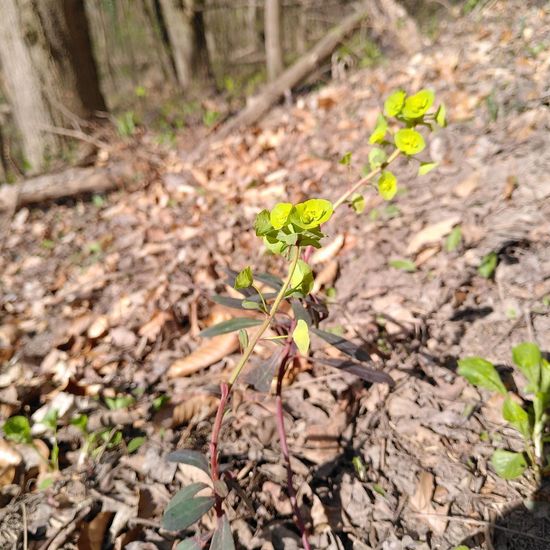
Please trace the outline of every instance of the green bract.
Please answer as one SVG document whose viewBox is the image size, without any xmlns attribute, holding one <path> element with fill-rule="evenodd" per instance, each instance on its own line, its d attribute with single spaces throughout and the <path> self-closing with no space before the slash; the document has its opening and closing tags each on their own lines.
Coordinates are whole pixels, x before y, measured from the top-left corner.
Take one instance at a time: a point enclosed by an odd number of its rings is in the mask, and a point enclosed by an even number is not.
<svg viewBox="0 0 550 550">
<path fill-rule="evenodd" d="M 382 115 L 378 115 L 376 126 L 369 139 L 369 143 L 373 144 L 376 143 L 381 143 L 384 141 L 388 126 L 386 119 Z"/>
<path fill-rule="evenodd" d="M 434 93 L 430 90 L 422 90 L 417 93 L 406 98 L 402 111 L 402 115 L 407 119 L 411 119 L 413 120 L 421 118 L 429 109 L 433 104 L 435 98 Z"/>
<path fill-rule="evenodd" d="M 387 160 L 386 152 L 379 148 L 375 147 L 369 152 L 369 159 L 370 169 L 373 170 L 377 168 L 382 166 Z"/>
<path fill-rule="evenodd" d="M 311 229 L 316 227 L 329 220 L 333 212 L 333 207 L 330 201 L 323 199 L 310 199 L 310 200 L 297 204 L 291 216 L 291 221 L 295 224 L 305 229 Z"/>
<path fill-rule="evenodd" d="M 444 104 L 441 104 L 437 110 L 435 114 L 435 119 L 437 124 L 441 127 L 445 127 L 447 123 L 446 122 L 446 109 Z"/>
<path fill-rule="evenodd" d="M 253 283 L 253 276 L 252 271 L 250 266 L 245 267 L 237 276 L 235 280 L 234 289 L 241 289 L 250 287 Z"/>
<path fill-rule="evenodd" d="M 414 155 L 422 151 L 425 147 L 425 141 L 421 134 L 412 128 L 405 128 L 398 131 L 395 135 L 395 145 L 399 150 L 408 155 Z"/>
<path fill-rule="evenodd" d="M 402 110 L 405 103 L 406 93 L 402 90 L 397 90 L 390 95 L 386 100 L 384 104 L 384 111 L 387 116 L 394 117 L 398 115 Z"/>
<path fill-rule="evenodd" d="M 298 260 L 296 267 L 290 281 L 290 289 L 287 294 L 290 296 L 296 295 L 299 296 L 306 296 L 311 290 L 313 288 L 314 280 L 313 274 L 310 266 L 304 260 Z"/>
<path fill-rule="evenodd" d="M 270 232 L 274 228 L 271 224 L 270 217 L 270 212 L 264 208 L 257 216 L 255 220 L 254 228 L 257 236 L 263 236 Z"/>
<path fill-rule="evenodd" d="M 389 171 L 385 171 L 381 173 L 378 182 L 378 190 L 381 196 L 386 200 L 391 200 L 395 195 L 397 191 L 397 180 L 393 173 Z"/>
<path fill-rule="evenodd" d="M 307 323 L 302 319 L 298 320 L 295 328 L 292 334 L 292 338 L 299 350 L 302 355 L 307 355 L 309 349 L 310 341 L 309 331 Z"/>
<path fill-rule="evenodd" d="M 277 203 L 270 213 L 270 222 L 274 229 L 280 229 L 286 225 L 289 221 L 289 217 L 294 206 L 290 203 Z"/>
</svg>

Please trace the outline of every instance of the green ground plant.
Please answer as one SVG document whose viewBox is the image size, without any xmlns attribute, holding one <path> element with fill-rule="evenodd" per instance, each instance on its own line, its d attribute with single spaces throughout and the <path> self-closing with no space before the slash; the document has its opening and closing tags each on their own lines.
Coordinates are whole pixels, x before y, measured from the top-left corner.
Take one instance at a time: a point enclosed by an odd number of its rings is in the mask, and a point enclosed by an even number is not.
<svg viewBox="0 0 550 550">
<path fill-rule="evenodd" d="M 369 140 L 372 145 L 367 173 L 332 202 L 324 198 L 314 198 L 298 203 L 278 203 L 269 210 L 263 210 L 257 215 L 254 226 L 255 232 L 270 253 L 283 256 L 288 263 L 286 276 L 282 278 L 273 274 L 255 272 L 249 265 L 239 272 L 229 272 L 229 281 L 242 295 L 241 299 L 217 295 L 212 300 L 237 310 L 256 309 L 262 318 L 237 317 L 206 329 L 201 335 L 210 337 L 239 330 L 242 354 L 227 382 L 220 383 L 221 397 L 213 427 L 208 458 L 195 450 L 182 449 L 169 454 L 168 460 L 194 466 L 204 471 L 210 477 L 211 483 L 194 483 L 181 489 L 169 503 L 163 516 L 163 527 L 182 534 L 213 507 L 217 517 L 217 526 L 214 532 L 185 539 L 177 545 L 178 550 L 202 549 L 209 544 L 211 550 L 231 550 L 234 546 L 224 504 L 234 485 L 234 480 L 227 469 L 220 470 L 218 449 L 221 429 L 231 391 L 242 374 L 259 340 L 268 339 L 275 343 L 276 350 L 269 360 L 246 373 L 246 382 L 259 391 L 269 391 L 272 381 L 276 379 L 276 418 L 281 450 L 287 470 L 287 490 L 304 548 L 310 549 L 306 527 L 298 506 L 284 424 L 282 400 L 282 382 L 287 368 L 298 355 L 308 355 L 312 333 L 339 349 L 347 358 L 343 361 L 325 359 L 323 363 L 350 372 L 371 383 L 392 383 L 392 379 L 385 373 L 369 367 L 370 357 L 363 349 L 339 335 L 319 328 L 319 323 L 327 318 L 329 301 L 312 294 L 314 275 L 308 261 L 313 250 L 322 246 L 321 242 L 325 235 L 321 227 L 331 219 L 337 210 L 345 205 L 359 213 L 364 209 L 365 201 L 359 191 L 368 186 L 374 186 L 382 198 L 389 201 L 398 193 L 397 178 L 389 168 L 399 158 L 417 161 L 419 175 L 424 175 L 437 166 L 433 161 L 416 158 L 426 147 L 424 135 L 446 124 L 444 104 L 434 108 L 435 97 L 431 90 L 422 90 L 412 96 L 399 89 L 388 97 Z M 351 165 L 351 154 L 347 152 L 341 160 L 342 164 Z M 273 336 L 265 337 L 269 328 Z"/>
<path fill-rule="evenodd" d="M 520 394 L 533 396 L 528 399 L 508 390 L 494 365 L 488 361 L 479 357 L 469 357 L 459 361 L 458 373 L 465 377 L 468 381 L 477 387 L 487 389 L 503 396 L 502 416 L 507 423 L 521 434 L 524 442 L 524 451 L 514 452 L 504 449 L 495 449 L 491 461 L 492 465 L 498 475 L 505 479 L 513 479 L 523 475 L 530 465 L 534 470 L 539 481 L 544 474 L 550 474 L 550 454 L 545 454 L 544 445 L 550 442 L 549 425 L 549 418 L 546 411 L 550 403 L 550 362 L 543 356 L 539 347 L 535 343 L 526 342 L 515 346 L 512 350 L 513 362 L 526 380 L 527 383 Z"/>
</svg>

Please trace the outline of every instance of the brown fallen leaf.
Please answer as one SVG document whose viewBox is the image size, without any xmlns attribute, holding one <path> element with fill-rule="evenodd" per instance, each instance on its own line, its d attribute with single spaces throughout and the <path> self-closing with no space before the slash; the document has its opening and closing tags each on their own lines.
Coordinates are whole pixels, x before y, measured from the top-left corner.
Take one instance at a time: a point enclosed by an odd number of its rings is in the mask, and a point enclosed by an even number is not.
<svg viewBox="0 0 550 550">
<path fill-rule="evenodd" d="M 14 480 L 17 468 L 22 460 L 20 453 L 16 450 L 4 439 L 0 439 L 0 488 L 11 484 Z"/>
<path fill-rule="evenodd" d="M 89 327 L 87 331 L 87 336 L 92 339 L 98 338 L 106 333 L 109 327 L 109 321 L 106 315 L 101 315 L 95 319 Z"/>
<path fill-rule="evenodd" d="M 328 244 L 322 248 L 318 250 L 311 256 L 310 263 L 312 265 L 325 262 L 334 258 L 342 248 L 344 244 L 345 240 L 344 234 L 340 234 L 333 240 Z"/>
<path fill-rule="evenodd" d="M 454 226 L 460 222 L 460 216 L 452 216 L 444 220 L 427 226 L 426 226 L 412 238 L 406 250 L 407 254 L 415 254 L 427 245 L 437 242 L 450 232 Z"/>
<path fill-rule="evenodd" d="M 419 517 L 426 521 L 434 533 L 441 535 L 445 532 L 448 522 L 447 513 L 449 508 L 449 504 L 435 507 L 432 501 L 435 488 L 434 476 L 430 473 L 426 471 L 422 471 L 420 475 L 419 481 L 414 495 L 410 497 L 410 505 L 419 512 Z M 442 517 L 437 517 L 439 515 Z"/>
<path fill-rule="evenodd" d="M 154 341 L 162 329 L 165 323 L 173 318 L 172 314 L 170 312 L 162 311 L 157 311 L 149 321 L 139 329 L 139 336 L 146 337 L 148 341 Z"/>
<path fill-rule="evenodd" d="M 338 272 L 339 264 L 336 259 L 332 260 L 316 275 L 312 292 L 314 294 L 318 292 L 322 287 L 327 287 L 331 285 L 336 278 Z"/>
<path fill-rule="evenodd" d="M 469 196 L 478 186 L 480 176 L 478 172 L 473 172 L 472 174 L 453 188 L 453 194 L 460 198 L 465 198 Z"/>
<path fill-rule="evenodd" d="M 113 516 L 113 512 L 99 512 L 89 523 L 85 522 L 82 523 L 80 535 L 77 546 L 79 550 L 100 550 L 104 547 L 103 543 L 108 526 Z"/>
<path fill-rule="evenodd" d="M 507 177 L 507 178 L 505 186 L 503 193 L 503 199 L 507 201 L 511 199 L 514 192 L 518 185 L 517 177 L 513 175 L 511 175 Z"/>
<path fill-rule="evenodd" d="M 175 406 L 172 415 L 172 428 L 189 422 L 194 419 L 195 421 L 202 420 L 210 416 L 217 409 L 219 400 L 217 397 L 206 394 L 194 395 L 189 399 Z"/>
<path fill-rule="evenodd" d="M 167 372 L 168 378 L 174 378 L 182 376 L 188 376 L 219 361 L 239 348 L 239 343 L 238 336 L 234 333 L 229 333 L 216 336 L 210 339 L 206 340 L 188 356 L 177 360 L 170 366 Z"/>
</svg>

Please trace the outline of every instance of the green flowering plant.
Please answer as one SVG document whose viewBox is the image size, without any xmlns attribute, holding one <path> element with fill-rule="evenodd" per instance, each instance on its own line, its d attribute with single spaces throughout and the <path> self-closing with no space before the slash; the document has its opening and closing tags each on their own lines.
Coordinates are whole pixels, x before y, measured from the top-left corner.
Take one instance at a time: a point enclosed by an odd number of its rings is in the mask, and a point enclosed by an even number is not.
<svg viewBox="0 0 550 550">
<path fill-rule="evenodd" d="M 287 490 L 304 549 L 310 549 L 306 526 L 297 503 L 284 424 L 282 400 L 282 381 L 288 367 L 298 355 L 308 356 L 312 333 L 334 346 L 347 356 L 345 361 L 310 358 L 350 372 L 370 383 L 394 384 L 388 374 L 372 368 L 369 354 L 352 342 L 320 328 L 318 324 L 328 316 L 328 305 L 322 296 L 313 295 L 314 273 L 307 261 L 313 249 L 322 247 L 325 225 L 344 203 L 359 214 L 364 211 L 366 202 L 359 190 L 370 185 L 375 186 L 383 199 L 392 200 L 398 191 L 397 178 L 388 168 L 398 157 L 416 160 L 420 163 L 419 174 L 427 173 L 437 165 L 433 161 L 419 161 L 415 156 L 424 150 L 427 142 L 417 128 L 421 126 L 426 133 L 445 124 L 445 110 L 442 104 L 434 112 L 430 112 L 435 100 L 433 92 L 424 89 L 410 97 L 400 89 L 388 97 L 368 142 L 374 145 L 369 154 L 369 171 L 333 201 L 323 198 L 314 198 L 295 204 L 283 202 L 257 213 L 253 228 L 269 253 L 283 256 L 289 262 L 285 278 L 269 273 L 254 272 L 250 266 L 230 274 L 230 283 L 242 295 L 242 299 L 226 296 L 215 295 L 212 300 L 237 310 L 256 309 L 262 318 L 237 317 L 206 329 L 202 334 L 209 337 L 238 330 L 242 353 L 228 380 L 220 385 L 221 397 L 212 432 L 208 458 L 194 450 L 183 449 L 170 454 L 167 459 L 201 468 L 211 478 L 211 484 L 191 484 L 175 495 L 165 512 L 163 526 L 172 531 L 184 531 L 212 508 L 216 511 L 217 527 L 213 533 L 184 540 L 177 545 L 178 550 L 203 548 L 210 540 L 210 550 L 230 550 L 234 547 L 224 505 L 230 492 L 229 473 L 220 471 L 218 447 L 223 418 L 232 389 L 241 375 L 260 339 L 269 339 L 275 344 L 276 350 L 268 361 L 247 372 L 246 381 L 258 391 L 270 391 L 272 379 L 276 381 L 275 399 L 277 424 L 282 453 L 288 472 Z M 352 154 L 347 152 L 339 163 L 351 169 Z M 276 335 L 266 338 L 268 328 Z M 285 301 L 287 305 L 283 311 L 281 307 Z M 261 285 L 273 291 L 262 290 Z M 253 327 L 249 334 L 245 330 Z"/>
<path fill-rule="evenodd" d="M 496 449 L 492 456 L 491 463 L 497 474 L 505 479 L 513 479 L 523 475 L 530 465 L 534 468 L 537 478 L 550 473 L 550 453 L 545 454 L 545 444 L 550 442 L 550 428 L 548 410 L 550 406 L 550 363 L 543 355 L 536 343 L 524 342 L 512 348 L 512 360 L 527 382 L 522 394 L 532 395 L 532 399 L 525 399 L 508 391 L 493 363 L 479 357 L 470 357 L 459 360 L 458 372 L 476 387 L 483 388 L 503 396 L 502 415 L 505 421 L 520 433 L 524 442 L 524 451 L 514 452 L 504 449 Z"/>
</svg>

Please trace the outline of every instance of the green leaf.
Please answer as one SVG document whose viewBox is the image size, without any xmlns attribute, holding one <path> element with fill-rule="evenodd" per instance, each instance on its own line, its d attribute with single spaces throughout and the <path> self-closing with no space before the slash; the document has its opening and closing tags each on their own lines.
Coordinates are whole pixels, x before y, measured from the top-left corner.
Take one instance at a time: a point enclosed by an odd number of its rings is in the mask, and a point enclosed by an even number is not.
<svg viewBox="0 0 550 550">
<path fill-rule="evenodd" d="M 386 100 L 384 104 L 384 111 L 386 115 L 390 117 L 394 117 L 400 114 L 402 110 L 405 103 L 406 95 L 405 91 L 401 90 L 397 90 L 390 95 Z"/>
<path fill-rule="evenodd" d="M 495 391 L 503 395 L 507 395 L 507 391 L 500 377 L 493 364 L 486 360 L 479 357 L 470 357 L 459 360 L 457 372 L 471 383 L 476 386 Z"/>
<path fill-rule="evenodd" d="M 436 122 L 440 127 L 444 127 L 447 125 L 446 116 L 446 108 L 444 104 L 442 103 L 438 108 L 436 112 L 435 117 Z"/>
<path fill-rule="evenodd" d="M 393 173 L 389 171 L 383 171 L 380 175 L 378 181 L 378 191 L 381 196 L 386 200 L 391 200 L 395 195 L 397 191 L 397 180 Z"/>
<path fill-rule="evenodd" d="M 191 484 L 180 491 L 175 495 L 169 503 L 164 513 L 162 523 L 164 528 L 171 531 L 178 531 L 186 529 L 198 520 L 211 509 L 215 502 L 214 496 L 206 496 L 194 497 L 198 492 L 208 487 L 205 483 L 198 482 Z"/>
<path fill-rule="evenodd" d="M 289 217 L 294 207 L 291 203 L 277 203 L 270 213 L 270 222 L 274 229 L 280 229 L 289 223 Z"/>
<path fill-rule="evenodd" d="M 421 162 L 419 167 L 418 174 L 420 176 L 425 175 L 434 169 L 438 166 L 438 162 Z"/>
<path fill-rule="evenodd" d="M 80 429 L 82 432 L 87 433 L 88 417 L 86 414 L 81 414 L 74 417 L 70 420 L 70 424 Z"/>
<path fill-rule="evenodd" d="M 235 279 L 234 288 L 237 289 L 249 288 L 253 283 L 253 275 L 251 267 L 247 265 L 243 270 L 239 272 Z"/>
<path fill-rule="evenodd" d="M 425 89 L 413 95 L 406 98 L 401 114 L 407 119 L 414 120 L 421 118 L 430 108 L 433 105 L 435 97 L 433 91 Z"/>
<path fill-rule="evenodd" d="M 296 267 L 290 281 L 290 289 L 287 294 L 290 296 L 294 295 L 305 296 L 310 292 L 314 284 L 314 280 L 313 273 L 310 266 L 304 260 L 298 260 Z"/>
<path fill-rule="evenodd" d="M 270 219 L 270 213 L 268 210 L 264 209 L 257 215 L 255 221 L 254 226 L 255 232 L 257 236 L 264 236 L 275 228 L 272 227 Z"/>
<path fill-rule="evenodd" d="M 197 451 L 190 449 L 181 449 L 176 451 L 169 453 L 166 458 L 169 462 L 181 463 L 193 466 L 202 470 L 207 474 L 210 475 L 209 465 L 205 455 Z"/>
<path fill-rule="evenodd" d="M 503 417 L 509 424 L 515 428 L 522 434 L 524 438 L 529 439 L 531 435 L 531 428 L 528 413 L 517 403 L 509 397 L 507 397 L 504 402 L 502 411 Z"/>
<path fill-rule="evenodd" d="M 138 450 L 145 442 L 145 437 L 141 436 L 133 438 L 129 441 L 127 447 L 128 453 L 132 453 Z"/>
<path fill-rule="evenodd" d="M 369 161 L 370 169 L 373 170 L 382 166 L 387 160 L 387 156 L 384 150 L 375 147 L 370 150 L 369 155 Z"/>
<path fill-rule="evenodd" d="M 31 429 L 29 421 L 26 417 L 19 415 L 7 419 L 3 425 L 3 429 L 6 439 L 8 439 L 18 443 L 25 443 L 29 444 L 32 443 Z"/>
<path fill-rule="evenodd" d="M 412 128 L 402 128 L 394 135 L 394 141 L 397 148 L 404 153 L 408 155 L 414 155 L 421 152 L 425 147 L 425 141 L 421 134 Z"/>
<path fill-rule="evenodd" d="M 134 396 L 128 395 L 122 395 L 113 398 L 111 397 L 105 397 L 105 403 L 110 410 L 118 410 L 126 408 L 134 404 L 135 400 Z"/>
<path fill-rule="evenodd" d="M 245 328 L 256 326 L 262 323 L 262 320 L 247 318 L 237 318 L 227 320 L 212 326 L 198 333 L 203 337 L 211 337 L 236 331 Z"/>
<path fill-rule="evenodd" d="M 52 486 L 55 480 L 53 477 L 47 477 L 42 480 L 38 485 L 38 490 L 43 491 L 47 489 L 51 486 Z"/>
<path fill-rule="evenodd" d="M 541 371 L 541 365 L 542 357 L 540 349 L 535 343 L 526 342 L 515 346 L 512 350 L 512 356 L 514 362 L 527 379 L 533 385 L 533 389 L 536 390 L 539 386 Z"/>
<path fill-rule="evenodd" d="M 350 203 L 354 211 L 358 214 L 362 213 L 364 211 L 366 203 L 365 204 L 365 199 L 363 195 L 356 193 L 351 198 Z"/>
<path fill-rule="evenodd" d="M 386 134 L 388 126 L 386 119 L 382 115 L 378 115 L 377 122 L 374 130 L 369 138 L 369 144 L 381 143 L 384 141 Z"/>
<path fill-rule="evenodd" d="M 305 229 L 312 229 L 317 227 L 329 220 L 332 215 L 334 210 L 331 202 L 324 199 L 311 199 L 304 202 L 296 204 L 295 209 L 291 216 L 291 221 L 295 224 Z"/>
<path fill-rule="evenodd" d="M 298 348 L 299 352 L 303 355 L 306 356 L 309 350 L 310 342 L 310 338 L 308 326 L 303 319 L 298 320 L 295 328 L 292 334 L 292 338 Z"/>
<path fill-rule="evenodd" d="M 46 414 L 40 423 L 42 424 L 55 433 L 57 429 L 58 417 L 58 410 L 54 408 L 48 410 Z"/>
<path fill-rule="evenodd" d="M 339 163 L 343 165 L 348 166 L 351 164 L 352 157 L 352 153 L 350 152 L 346 152 L 339 161 Z"/>
<path fill-rule="evenodd" d="M 521 453 L 512 452 L 501 449 L 497 449 L 493 454 L 491 459 L 491 463 L 497 474 L 504 479 L 509 480 L 514 479 L 522 475 L 527 467 L 527 463 L 523 454 Z"/>
<path fill-rule="evenodd" d="M 248 345 L 249 340 L 248 335 L 248 334 L 245 329 L 240 329 L 238 335 L 240 346 L 243 351 Z"/>
<path fill-rule="evenodd" d="M 540 387 L 541 391 L 546 394 L 550 393 L 550 363 L 544 358 L 542 358 L 541 365 L 541 372 Z"/>
<path fill-rule="evenodd" d="M 457 225 L 451 232 L 448 236 L 445 243 L 445 248 L 447 252 L 453 252 L 459 245 L 462 239 L 461 227 Z"/>
<path fill-rule="evenodd" d="M 478 272 L 482 277 L 486 278 L 490 278 L 493 274 L 496 268 L 498 261 L 498 256 L 496 252 L 491 252 L 483 257 L 481 262 L 478 268 Z"/>
<path fill-rule="evenodd" d="M 210 550 L 235 550 L 235 547 L 229 523 L 226 515 L 223 515 L 218 521 L 218 526 L 213 535 L 210 547 Z"/>
<path fill-rule="evenodd" d="M 394 268 L 397 269 L 408 272 L 415 272 L 417 268 L 416 264 L 412 261 L 407 259 L 394 259 L 389 261 L 389 265 Z"/>
<path fill-rule="evenodd" d="M 464 545 L 460 545 L 453 548 L 452 550 L 470 550 L 470 548 Z"/>
<path fill-rule="evenodd" d="M 268 250 L 272 253 L 276 255 L 282 254 L 288 247 L 288 245 L 276 239 L 271 238 L 267 236 L 263 236 L 264 244 Z"/>
</svg>

